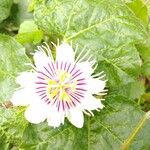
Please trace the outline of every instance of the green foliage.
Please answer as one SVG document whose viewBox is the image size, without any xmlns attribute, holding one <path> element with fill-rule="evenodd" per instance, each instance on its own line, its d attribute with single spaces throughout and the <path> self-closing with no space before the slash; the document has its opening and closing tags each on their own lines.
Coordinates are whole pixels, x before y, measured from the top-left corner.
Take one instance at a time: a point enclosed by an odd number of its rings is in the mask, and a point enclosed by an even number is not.
<svg viewBox="0 0 150 150">
<path fill-rule="evenodd" d="M 146 27 L 147 27 L 148 23 L 148 16 L 147 18 L 148 14 L 148 10 L 146 6 L 143 2 L 142 0 L 134 0 L 131 2 L 126 4 L 129 6 L 129 7 L 141 21 L 143 21 Z"/>
<path fill-rule="evenodd" d="M 6 16 L 1 15 L 0 20 L 4 24 L 0 27 L 3 31 L 7 27 L 9 35 L 15 35 L 12 37 L 0 34 L 0 85 L 1 89 L 0 98 L 0 149 L 5 150 L 13 149 L 28 150 L 47 150 L 51 149 L 78 150 L 82 149 L 85 150 L 150 150 L 150 122 L 146 116 L 150 106 L 148 106 L 150 95 L 149 77 L 150 75 L 150 51 L 149 22 L 148 17 L 149 7 L 141 0 L 51 0 L 31 0 L 27 9 L 27 1 L 18 1 L 13 4 L 10 17 L 5 21 L 9 14 L 12 2 L 1 0 L 0 4 L 0 8 L 5 5 L 5 10 L 0 14 L 5 14 Z M 73 126 L 66 120 L 64 125 L 55 129 L 48 126 L 46 122 L 36 125 L 28 123 L 24 117 L 24 112 L 27 108 L 14 108 L 7 108 L 3 102 L 10 99 L 12 94 L 17 87 L 15 80 L 16 76 L 21 72 L 30 69 L 25 64 L 30 62 L 31 57 L 25 54 L 25 49 L 20 43 L 26 46 L 26 52 L 31 52 L 34 46 L 42 41 L 45 41 L 57 43 L 57 38 L 61 41 L 72 42 L 74 47 L 78 43 L 81 50 L 85 45 L 96 58 L 98 66 L 96 72 L 105 71 L 108 82 L 107 86 L 108 90 L 108 95 L 104 102 L 105 108 L 99 112 L 94 112 L 95 116 L 91 117 L 85 116 L 84 128 L 78 129 Z M 34 21 L 31 15 L 28 10 L 34 13 Z M 16 26 L 14 31 L 12 27 L 12 24 Z"/>
<path fill-rule="evenodd" d="M 10 16 L 9 20 L 12 20 L 10 21 L 14 23 L 15 26 L 16 24 L 17 28 L 21 23 L 28 19 L 32 19 L 33 17 L 32 13 L 28 12 L 28 1 L 26 0 L 18 0 L 13 4 L 11 12 L 11 16 Z"/>
<path fill-rule="evenodd" d="M 140 57 L 138 52 L 135 47 L 134 44 L 139 42 L 147 37 L 147 33 L 145 28 L 142 22 L 137 19 L 135 14 L 122 2 L 117 0 L 100 1 L 96 2 L 84 0 L 76 1 L 62 1 L 59 0 L 55 1 L 51 1 L 43 2 L 39 5 L 36 6 L 34 14 L 35 20 L 37 24 L 41 28 L 46 32 L 50 34 L 50 36 L 57 35 L 55 39 L 59 37 L 69 42 L 73 41 L 74 44 L 78 43 L 81 47 L 85 46 L 89 49 L 97 56 L 97 60 L 99 63 L 99 68 L 105 71 L 110 84 L 110 86 L 123 85 L 135 81 L 135 80 L 139 74 L 141 63 Z"/>
<path fill-rule="evenodd" d="M 145 92 L 145 85 L 144 81 L 140 80 L 132 83 L 130 83 L 126 85 L 113 88 L 111 92 L 110 90 L 110 95 L 117 95 L 127 97 L 133 100 L 137 99 L 141 99 L 140 98 Z"/>
<path fill-rule="evenodd" d="M 21 141 L 20 137 L 21 138 L 23 134 L 25 129 L 28 125 L 28 123 L 25 119 L 22 112 L 23 112 L 24 109 L 22 108 L 17 109 L 15 108 L 11 109 L 1 108 L 0 109 L 0 140 L 1 138 L 0 143 L 2 150 L 8 150 L 15 146 L 19 145 L 19 144 Z"/>
<path fill-rule="evenodd" d="M 19 34 L 15 37 L 18 42 L 22 44 L 31 43 L 36 44 L 40 42 L 41 42 L 41 41 L 43 38 L 43 32 L 40 30 L 39 30 L 37 26 L 34 22 L 35 21 L 30 20 L 32 21 L 25 21 L 20 25 Z"/>
<path fill-rule="evenodd" d="M 13 0 L 1 0 L 0 3 L 0 23 L 9 16 L 11 7 L 12 5 Z"/>
<path fill-rule="evenodd" d="M 136 46 L 141 55 L 142 58 L 144 63 L 143 62 L 142 69 L 142 73 L 143 75 L 148 77 L 149 75 L 150 77 L 150 66 L 149 68 L 150 64 L 150 38 L 148 39 L 143 43 L 141 43 Z"/>
<path fill-rule="evenodd" d="M 66 150 L 71 150 L 75 148 L 76 150 L 80 150 L 82 144 L 82 149 L 89 149 L 110 150 L 108 149 L 116 150 L 120 150 L 123 146 L 126 141 L 130 136 L 131 132 L 135 133 L 135 129 L 136 129 L 139 122 L 145 118 L 144 114 L 137 105 L 130 101 L 120 96 L 115 96 L 113 97 L 108 97 L 105 102 L 106 108 L 99 113 L 96 114 L 95 117 L 89 118 L 91 117 L 85 117 L 85 121 L 84 128 L 80 129 L 76 128 L 66 121 L 64 126 L 54 129 L 47 126 L 47 123 L 42 123 L 39 125 L 33 125 L 26 122 L 20 110 L 16 113 L 16 109 L 12 109 L 8 110 L 1 109 L 1 130 L 5 131 L 3 137 L 9 137 L 9 139 L 3 141 L 2 143 L 4 146 L 8 146 L 8 143 L 12 143 L 9 146 L 18 146 L 18 148 L 26 150 L 31 150 L 38 149 L 36 150 L 53 149 L 60 149 L 62 148 Z M 133 138 L 133 143 L 130 143 L 130 149 L 135 150 L 139 150 L 148 149 L 150 145 L 149 142 L 150 138 L 149 134 L 150 130 L 149 121 L 145 119 L 145 128 L 140 130 L 136 138 Z M 16 120 L 16 114 L 18 117 Z"/>
<path fill-rule="evenodd" d="M 0 101 L 3 101 L 8 100 L 11 98 L 12 94 L 17 86 L 15 82 L 15 79 L 18 74 L 19 73 L 23 71 L 27 70 L 28 67 L 24 64 L 27 63 L 31 62 L 30 61 L 25 54 L 25 49 L 11 37 L 4 35 L 0 34 L 0 63 L 0 85 L 1 89 L 0 96 Z"/>
</svg>

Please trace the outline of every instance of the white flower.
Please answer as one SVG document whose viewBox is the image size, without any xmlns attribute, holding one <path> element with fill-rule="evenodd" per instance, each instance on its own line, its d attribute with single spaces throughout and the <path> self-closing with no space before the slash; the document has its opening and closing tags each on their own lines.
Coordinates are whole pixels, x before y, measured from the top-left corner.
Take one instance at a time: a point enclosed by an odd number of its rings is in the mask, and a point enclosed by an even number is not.
<svg viewBox="0 0 150 150">
<path fill-rule="evenodd" d="M 65 117 L 75 126 L 79 128 L 83 127 L 84 119 L 83 113 L 90 115 L 94 115 L 91 110 L 96 110 L 98 111 L 104 107 L 100 99 L 95 98 L 92 94 L 101 95 L 106 94 L 104 89 L 105 85 L 105 81 L 100 80 L 104 77 L 103 72 L 94 75 L 94 69 L 92 67 L 96 68 L 95 63 L 96 61 L 90 56 L 89 58 L 89 52 L 84 48 L 79 54 L 79 49 L 73 52 L 73 48 L 69 45 L 63 42 L 60 46 L 56 46 L 56 59 L 55 61 L 48 46 L 45 42 L 45 44 L 38 48 L 38 49 L 34 54 L 34 62 L 35 64 L 34 71 L 28 72 L 24 72 L 19 75 L 16 80 L 18 84 L 22 87 L 14 93 L 11 101 L 14 106 L 28 106 L 25 112 L 25 117 L 29 122 L 37 124 L 46 120 L 47 120 L 49 126 L 58 127 L 62 124 L 64 124 Z"/>
</svg>

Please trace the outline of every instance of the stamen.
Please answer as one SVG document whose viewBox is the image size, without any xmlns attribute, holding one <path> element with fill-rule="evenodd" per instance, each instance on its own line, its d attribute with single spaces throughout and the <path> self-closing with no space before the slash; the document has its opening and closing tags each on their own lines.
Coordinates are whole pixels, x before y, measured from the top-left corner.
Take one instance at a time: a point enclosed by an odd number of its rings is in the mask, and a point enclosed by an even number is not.
<svg viewBox="0 0 150 150">
<path fill-rule="evenodd" d="M 93 58 L 94 59 L 89 61 L 87 60 L 85 61 L 88 61 L 89 62 L 91 66 L 94 66 L 96 64 L 96 60 Z"/>
<path fill-rule="evenodd" d="M 90 117 L 92 115 L 90 113 L 86 112 L 86 110 L 83 110 L 84 113 Z"/>
<path fill-rule="evenodd" d="M 49 46 L 46 42 L 42 42 L 47 46 L 42 45 L 43 49 L 44 47 L 46 51 L 47 51 L 48 55 L 52 60 L 53 58 L 50 47 Z"/>
<path fill-rule="evenodd" d="M 77 58 L 76 59 L 75 63 L 77 63 L 83 53 L 86 48 L 85 46 L 81 51 Z"/>
<path fill-rule="evenodd" d="M 104 79 L 102 78 L 106 77 L 106 74 L 103 75 L 97 78 L 100 79 Z"/>
<path fill-rule="evenodd" d="M 97 63 L 93 69 L 95 71 L 97 69 L 98 65 Z"/>
<path fill-rule="evenodd" d="M 100 98 L 102 99 L 99 100 L 104 101 L 105 99 Z"/>
<path fill-rule="evenodd" d="M 106 90 L 102 90 L 101 92 L 108 92 L 108 89 L 104 89 Z"/>
<path fill-rule="evenodd" d="M 58 37 L 57 39 L 57 45 L 59 46 L 60 45 L 60 41 Z"/>
<path fill-rule="evenodd" d="M 40 46 L 37 46 L 38 50 L 44 53 L 45 53 L 44 49 Z"/>
<path fill-rule="evenodd" d="M 107 95 L 107 93 L 106 93 L 97 93 L 99 94 L 95 94 L 100 96 Z"/>
<path fill-rule="evenodd" d="M 92 117 L 93 115 L 94 117 L 94 113 L 92 111 L 88 110 Z"/>
<path fill-rule="evenodd" d="M 75 52 L 74 50 L 75 56 L 78 50 L 78 42 L 76 45 Z"/>
<path fill-rule="evenodd" d="M 84 55 L 83 57 L 78 60 L 78 64 L 79 63 L 85 59 L 89 53 L 91 51 L 88 50 Z"/>
<path fill-rule="evenodd" d="M 100 109 L 96 108 L 98 109 L 94 109 L 99 112 L 100 112 Z"/>
<path fill-rule="evenodd" d="M 51 41 L 51 43 L 56 49 L 57 45 L 56 44 Z"/>
<path fill-rule="evenodd" d="M 29 63 L 26 63 L 23 65 L 30 66 L 35 70 L 37 70 L 37 69 L 34 65 Z"/>
<path fill-rule="evenodd" d="M 104 72 L 103 70 L 102 72 L 92 75 L 93 79 L 95 77 L 97 77 L 103 74 Z"/>
<path fill-rule="evenodd" d="M 90 61 L 93 61 L 96 60 L 93 58 L 93 56 L 90 56 L 86 61 L 90 62 Z M 93 58 L 93 59 L 92 58 Z M 92 59 L 92 60 L 91 60 Z"/>
</svg>

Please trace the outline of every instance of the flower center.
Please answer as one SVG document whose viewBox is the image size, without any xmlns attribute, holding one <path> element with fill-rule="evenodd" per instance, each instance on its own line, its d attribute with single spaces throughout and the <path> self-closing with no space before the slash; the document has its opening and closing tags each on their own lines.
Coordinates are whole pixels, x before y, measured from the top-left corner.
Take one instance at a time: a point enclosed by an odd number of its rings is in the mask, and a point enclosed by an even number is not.
<svg viewBox="0 0 150 150">
<path fill-rule="evenodd" d="M 59 109 L 57 110 L 61 109 L 65 110 L 66 109 L 71 109 L 69 108 L 74 107 L 78 104 L 82 102 L 80 101 L 83 99 L 86 92 L 86 79 L 81 71 L 75 64 L 65 62 L 55 62 L 57 63 L 49 62 L 45 67 L 44 65 L 42 70 L 37 72 L 36 93 L 40 96 L 41 100 L 43 100 L 48 104 L 56 105 L 55 106 Z"/>
<path fill-rule="evenodd" d="M 71 82 L 71 75 L 65 71 L 61 71 L 57 73 L 58 79 L 56 80 L 52 80 L 51 78 L 48 82 L 47 92 L 50 99 L 54 99 L 57 95 L 59 95 L 58 98 L 63 101 L 69 101 L 67 102 L 71 101 L 71 96 L 70 98 L 69 92 L 70 90 L 74 92 L 75 92 L 77 84 L 77 81 Z"/>
</svg>

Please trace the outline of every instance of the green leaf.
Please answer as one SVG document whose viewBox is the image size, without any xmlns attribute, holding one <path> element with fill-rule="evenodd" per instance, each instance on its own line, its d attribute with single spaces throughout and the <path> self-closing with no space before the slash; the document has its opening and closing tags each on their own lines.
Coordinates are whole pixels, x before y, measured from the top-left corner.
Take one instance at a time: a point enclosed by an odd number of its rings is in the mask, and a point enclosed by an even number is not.
<svg viewBox="0 0 150 150">
<path fill-rule="evenodd" d="M 141 61 L 139 54 L 135 48 L 134 44 L 141 40 L 143 41 L 147 36 L 147 32 L 142 21 L 140 21 L 129 7 L 123 2 L 119 0 L 105 0 L 101 1 L 97 0 L 96 1 L 82 0 L 75 0 L 77 1 L 67 0 L 62 1 L 60 0 L 44 0 L 36 5 L 34 13 L 34 17 L 37 25 L 49 35 L 54 42 L 59 38 L 62 40 L 69 42 L 73 41 L 74 46 L 77 42 L 80 48 L 87 47 L 87 49 L 91 49 L 92 53 L 96 56 L 99 66 L 98 65 L 99 70 L 104 70 L 107 76 L 108 81 L 110 86 L 117 86 L 126 84 L 135 81 L 140 72 Z"/>
<path fill-rule="evenodd" d="M 20 0 L 15 4 L 13 5 L 12 14 L 11 13 L 11 18 L 10 18 L 15 25 L 18 26 L 23 22 L 26 20 L 32 19 L 33 18 L 33 14 L 28 12 L 27 8 L 28 10 L 28 2 L 30 1 L 24 0 Z"/>
<path fill-rule="evenodd" d="M 31 19 L 33 18 L 33 14 L 29 13 L 27 10 L 28 4 L 28 0 L 11 0 L 14 2 L 11 8 L 10 14 L 8 18 L 0 24 L 0 32 L 3 33 L 13 36 L 15 35 L 13 34 L 16 34 L 18 30 L 21 23 L 26 20 Z"/>
<path fill-rule="evenodd" d="M 143 75 L 148 77 L 149 75 L 150 77 L 150 60 L 145 62 L 144 63 L 142 66 L 142 71 Z"/>
<path fill-rule="evenodd" d="M 145 0 L 145 4 L 147 7 L 148 11 L 148 15 L 150 15 L 150 1 L 148 0 L 146 2 Z"/>
<path fill-rule="evenodd" d="M 144 81 L 141 80 L 131 83 L 128 84 L 123 86 L 117 87 L 114 88 L 109 91 L 109 95 L 114 95 L 123 96 L 127 98 L 135 100 L 136 99 L 140 99 L 141 97 L 145 92 L 145 85 Z"/>
<path fill-rule="evenodd" d="M 25 119 L 23 113 L 21 113 L 25 110 L 22 108 L 14 108 L 12 109 L 0 108 L 0 140 L 1 149 L 6 150 L 10 149 L 16 145 L 17 145 L 21 142 L 21 138 L 23 134 L 25 129 L 28 125 L 28 123 Z"/>
<path fill-rule="evenodd" d="M 146 60 L 150 60 L 150 39 L 147 39 L 144 43 L 140 43 L 136 45 L 136 47 L 141 55 L 142 59 L 146 61 Z"/>
<path fill-rule="evenodd" d="M 12 4 L 13 0 L 0 0 L 0 23 L 9 16 Z"/>
<path fill-rule="evenodd" d="M 25 53 L 25 49 L 16 41 L 12 38 L 8 36 L 0 34 L 0 63 L 0 85 L 1 89 L 0 96 L 0 102 L 2 101 L 9 100 L 12 94 L 17 86 L 15 82 L 15 79 L 18 74 L 23 71 L 26 71 L 28 67 L 24 64 L 26 63 L 30 63 L 30 61 L 27 57 Z"/>
<path fill-rule="evenodd" d="M 20 25 L 19 34 L 18 33 L 15 37 L 18 42 L 22 44 L 31 43 L 37 44 L 37 43 L 41 42 L 41 41 L 43 38 L 43 32 L 40 30 L 39 30 L 37 26 L 34 22 L 35 21 L 30 20 L 29 21 L 25 21 Z"/>
<path fill-rule="evenodd" d="M 143 1 L 144 0 L 133 0 L 132 2 L 128 3 L 127 4 L 130 9 L 132 9 L 132 10 L 139 19 L 144 22 L 144 23 L 147 28 L 148 24 L 148 10 L 146 6 Z"/>
<path fill-rule="evenodd" d="M 148 38 L 144 43 L 140 43 L 137 45 L 136 46 L 139 52 L 140 53 L 144 63 L 143 63 L 141 71 L 143 75 L 148 77 L 149 75 L 150 77 L 150 66 L 149 68 L 150 64 L 150 38 Z"/>
<path fill-rule="evenodd" d="M 35 24 L 33 20 L 28 20 L 26 21 L 25 21 L 21 24 L 18 32 L 19 34 L 29 32 L 37 31 L 38 29 L 37 25 Z"/>
<path fill-rule="evenodd" d="M 129 146 L 129 150 L 147 150 L 150 146 L 149 139 L 150 141 L 149 131 L 150 133 L 150 121 L 146 118 L 145 113 L 141 111 L 137 105 L 123 97 L 119 96 L 112 97 L 108 97 L 105 102 L 105 109 L 101 110 L 101 112 L 95 113 L 95 117 L 85 117 L 84 128 L 80 129 L 76 128 L 66 121 L 64 125 L 59 128 L 52 128 L 48 127 L 47 123 L 42 123 L 38 125 L 28 124 L 24 119 L 22 113 L 15 113 L 14 109 L 7 110 L 3 110 L 0 112 L 1 118 L 0 128 L 5 131 L 4 135 L 9 135 L 8 143 L 14 146 L 14 145 L 20 149 L 27 150 L 32 150 L 57 149 L 74 150 L 72 149 L 80 150 L 81 148 L 86 150 L 88 149 L 93 150 L 97 149 L 102 150 L 120 150 L 124 147 Z M 6 143 L 3 140 L 2 143 Z"/>
</svg>

